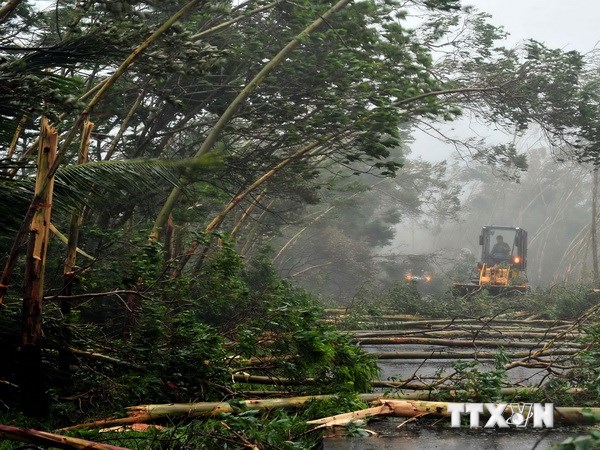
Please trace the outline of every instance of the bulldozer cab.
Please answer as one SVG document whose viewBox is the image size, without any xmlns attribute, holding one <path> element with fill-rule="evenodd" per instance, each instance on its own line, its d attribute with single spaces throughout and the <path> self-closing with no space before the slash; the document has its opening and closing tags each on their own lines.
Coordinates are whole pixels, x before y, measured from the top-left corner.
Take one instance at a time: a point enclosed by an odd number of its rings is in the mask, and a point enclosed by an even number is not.
<svg viewBox="0 0 600 450">
<path fill-rule="evenodd" d="M 525 293 L 528 289 L 527 277 L 525 271 L 527 263 L 527 232 L 519 227 L 495 226 L 484 226 L 479 237 L 479 243 L 482 249 L 481 260 L 478 264 L 469 283 L 453 283 L 452 290 L 456 296 L 468 296 L 486 289 L 491 295 L 511 295 L 517 293 Z"/>
<path fill-rule="evenodd" d="M 480 244 L 482 248 L 481 263 L 489 266 L 496 264 L 509 264 L 516 268 L 523 271 L 526 269 L 527 257 L 527 231 L 517 227 L 493 226 L 483 226 L 481 234 L 479 238 Z"/>
</svg>

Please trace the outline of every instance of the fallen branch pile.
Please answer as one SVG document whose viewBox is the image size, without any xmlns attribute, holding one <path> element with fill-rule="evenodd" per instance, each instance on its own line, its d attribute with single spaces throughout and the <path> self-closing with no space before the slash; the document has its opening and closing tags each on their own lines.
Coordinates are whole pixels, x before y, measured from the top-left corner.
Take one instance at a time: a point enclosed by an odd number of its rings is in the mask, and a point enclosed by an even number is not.
<svg viewBox="0 0 600 450">
<path fill-rule="evenodd" d="M 437 346 L 460 347 L 472 347 L 515 348 L 528 348 L 530 349 L 542 347 L 544 343 L 541 341 L 509 341 L 491 340 L 445 339 L 426 337 L 363 337 L 353 339 L 354 342 L 360 345 L 424 345 Z M 581 348 L 583 345 L 576 343 L 569 343 L 567 347 L 574 348 Z"/>
<path fill-rule="evenodd" d="M 247 400 L 236 403 L 236 407 L 226 402 L 206 402 L 179 404 L 141 405 L 127 408 L 128 416 L 123 418 L 110 418 L 64 428 L 58 431 L 66 431 L 141 423 L 163 419 L 215 416 L 224 413 L 234 414 L 249 410 L 256 410 L 263 411 L 283 408 L 290 409 L 296 409 L 305 406 L 309 400 L 320 400 L 333 398 L 332 394 L 300 397 L 254 400 Z M 414 400 L 384 398 L 376 394 L 364 394 L 359 397 L 365 401 L 376 402 L 378 406 L 364 410 L 329 417 L 309 422 L 311 424 L 326 426 L 341 425 L 360 418 L 391 415 L 402 417 L 410 417 L 430 415 L 439 416 L 449 416 L 448 407 L 450 403 Z M 592 414 L 600 414 L 600 408 L 566 407 L 556 407 L 554 415 L 556 423 L 582 425 L 591 423 L 590 414 L 584 414 L 584 409 Z"/>
<path fill-rule="evenodd" d="M 309 400 L 321 400 L 333 398 L 334 394 L 296 397 L 254 400 L 246 400 L 235 402 L 235 407 L 232 403 L 224 402 L 209 402 L 149 405 L 140 405 L 127 408 L 128 417 L 118 418 L 110 418 L 64 428 L 60 429 L 61 432 L 81 429 L 96 428 L 137 423 L 143 423 L 155 420 L 178 417 L 215 416 L 224 413 L 233 414 L 248 410 L 256 410 L 261 411 L 284 408 L 289 409 L 302 408 Z M 382 396 L 379 394 L 361 394 L 360 399 L 364 401 L 374 401 Z"/>
<path fill-rule="evenodd" d="M 458 387 L 453 385 L 441 384 L 439 379 L 433 379 L 439 381 L 428 384 L 424 384 L 422 378 L 413 378 L 415 377 L 397 381 L 375 380 L 371 382 L 372 387 L 379 388 L 400 389 L 404 391 L 426 391 L 424 395 L 419 399 L 425 399 L 433 393 L 442 391 L 450 393 L 460 391 Z M 314 378 L 307 378 L 302 380 L 298 380 L 282 377 L 277 377 L 243 374 L 235 374 L 232 379 L 238 383 L 256 384 L 274 386 L 309 386 L 318 383 Z M 537 392 L 544 389 L 541 387 L 529 386 L 531 387 L 505 387 L 500 389 L 499 394 L 509 396 L 521 396 Z M 575 394 L 583 394 L 587 392 L 584 388 L 571 388 L 564 391 L 564 393 Z M 261 394 L 267 395 L 269 394 L 274 395 L 274 391 L 260 391 Z M 405 398 L 410 394 L 406 392 L 402 392 L 398 397 Z M 417 399 L 413 397 L 410 399 Z"/>
<path fill-rule="evenodd" d="M 449 402 L 437 402 L 402 400 L 380 399 L 378 406 L 359 411 L 332 416 L 308 422 L 310 424 L 326 427 L 345 425 L 355 420 L 378 416 L 419 417 L 431 415 L 434 416 L 450 416 L 448 409 Z M 574 407 L 555 407 L 554 412 L 554 422 L 573 425 L 583 425 L 595 423 L 588 414 L 583 414 L 588 408 Z M 589 408 L 590 414 L 596 414 L 600 413 L 600 408 Z"/>
</svg>

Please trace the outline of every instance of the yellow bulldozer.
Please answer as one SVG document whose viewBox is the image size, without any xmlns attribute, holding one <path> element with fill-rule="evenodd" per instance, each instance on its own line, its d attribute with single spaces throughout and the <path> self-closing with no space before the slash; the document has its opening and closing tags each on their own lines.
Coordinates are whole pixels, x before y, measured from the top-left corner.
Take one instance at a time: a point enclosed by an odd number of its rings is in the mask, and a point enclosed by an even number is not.
<svg viewBox="0 0 600 450">
<path fill-rule="evenodd" d="M 452 291 L 455 296 L 469 296 L 486 289 L 490 295 L 507 295 L 528 292 L 528 285 L 526 273 L 527 257 L 527 232 L 519 227 L 497 226 L 491 225 L 483 227 L 479 239 L 479 243 L 482 248 L 481 258 L 472 274 L 470 282 L 466 283 L 453 283 Z"/>
</svg>

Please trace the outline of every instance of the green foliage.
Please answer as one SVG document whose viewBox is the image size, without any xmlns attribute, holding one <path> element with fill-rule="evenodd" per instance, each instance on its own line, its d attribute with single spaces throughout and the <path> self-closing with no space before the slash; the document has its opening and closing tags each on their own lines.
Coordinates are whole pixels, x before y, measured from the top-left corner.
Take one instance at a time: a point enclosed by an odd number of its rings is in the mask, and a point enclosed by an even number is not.
<svg viewBox="0 0 600 450">
<path fill-rule="evenodd" d="M 473 296 L 463 298 L 459 297 L 455 298 L 448 296 L 436 303 L 435 315 L 442 317 L 488 317 L 512 311 L 521 311 L 543 319 L 570 320 L 577 319 L 594 304 L 594 300 L 588 295 L 590 291 L 588 285 L 583 284 L 579 285 L 571 285 L 555 286 L 549 289 L 537 289 L 528 293 L 508 296 L 492 296 L 486 291 Z"/>
<path fill-rule="evenodd" d="M 526 390 L 523 396 L 527 401 L 541 403 L 553 403 L 562 406 L 579 406 L 586 403 L 588 395 L 584 392 L 580 393 L 573 393 L 568 391 L 576 386 L 573 378 L 569 376 L 565 378 L 557 377 L 551 377 L 538 389 L 532 392 Z M 523 399 L 521 398 L 514 398 L 515 401 Z"/>
<path fill-rule="evenodd" d="M 403 283 L 398 283 L 390 289 L 389 294 L 387 297 L 388 305 L 401 313 L 412 314 L 417 314 L 422 308 L 423 300 L 420 295 L 417 288 L 417 284 L 413 282 L 405 282 Z"/>
<path fill-rule="evenodd" d="M 84 165 L 72 165 L 66 166 L 57 171 L 55 185 L 56 193 L 60 200 L 61 196 L 67 197 L 63 201 L 68 199 L 78 203 L 85 203 L 87 198 L 100 202 L 110 198 L 114 199 L 119 195 L 138 195 L 150 191 L 156 191 L 161 186 L 180 186 L 177 176 L 177 166 L 161 160 L 128 160 L 126 161 L 106 161 L 90 162 Z M 93 190 L 93 196 L 88 192 Z"/>
<path fill-rule="evenodd" d="M 269 260 L 264 257 L 256 260 L 247 275 L 253 293 L 259 296 L 260 301 L 265 308 L 251 323 L 251 329 L 274 333 L 278 337 L 273 344 L 272 354 L 284 358 L 289 355 L 295 355 L 293 359 L 283 362 L 282 371 L 284 376 L 299 380 L 311 377 L 318 379 L 318 384 L 314 391 L 331 392 L 368 392 L 370 383 L 378 374 L 376 362 L 351 342 L 349 338 L 327 326 L 318 324 L 322 311 L 316 300 L 304 291 L 277 277 Z"/>
<path fill-rule="evenodd" d="M 374 286 L 361 292 L 353 304 L 349 305 L 342 321 L 336 325 L 344 329 L 359 329 L 365 327 L 367 321 L 371 326 L 380 327 L 387 325 L 382 316 L 392 314 L 406 314 L 434 318 L 471 318 L 492 317 L 517 311 L 542 319 L 555 320 L 571 320 L 578 319 L 598 302 L 587 284 L 555 286 L 550 289 L 539 289 L 523 294 L 492 296 L 485 290 L 473 295 L 462 297 L 453 296 L 448 291 L 441 295 L 423 296 L 418 292 L 418 283 L 402 282 L 394 285 L 387 290 Z"/>
<path fill-rule="evenodd" d="M 600 448 L 600 430 L 596 429 L 589 429 L 586 434 L 567 438 L 560 443 L 552 446 L 550 450 L 590 450 Z M 584 409 L 583 416 L 591 422 L 597 423 L 600 422 L 600 417 L 589 410 Z"/>
<path fill-rule="evenodd" d="M 588 434 L 575 437 L 570 437 L 566 439 L 560 443 L 552 446 L 550 450 L 590 450 L 597 449 L 600 445 L 600 430 L 590 430 Z"/>
<path fill-rule="evenodd" d="M 597 301 L 591 291 L 591 286 L 584 284 L 574 284 L 568 285 L 556 286 L 547 290 L 542 289 L 534 291 L 523 299 L 528 302 L 527 310 L 541 312 L 541 317 L 552 319 L 557 319 L 574 320 L 579 318 L 590 308 L 596 305 Z"/>
<path fill-rule="evenodd" d="M 105 442 L 115 445 L 125 446 L 132 449 L 176 449 L 197 448 L 218 450 L 223 449 L 235 449 L 252 447 L 270 449 L 284 449 L 288 450 L 313 448 L 320 440 L 320 435 L 316 433 L 309 433 L 304 416 L 278 410 L 272 412 L 267 415 L 263 415 L 255 411 L 247 411 L 236 414 L 224 414 L 211 418 L 184 423 L 174 424 L 167 430 L 152 430 L 142 433 L 129 432 L 125 433 L 103 433 L 100 437 L 97 432 L 81 432 L 76 435 L 87 439 Z"/>
<path fill-rule="evenodd" d="M 96 207 L 112 202 L 126 201 L 133 196 L 139 199 L 155 195 L 170 186 L 180 186 L 177 174 L 181 166 L 158 160 L 129 160 L 125 161 L 109 161 L 93 162 L 83 165 L 71 165 L 60 168 L 56 174 L 53 199 L 55 207 L 53 211 L 54 215 L 69 212 L 74 208 L 81 209 L 85 205 Z M 0 229 L 5 230 L 0 240 L 0 251 L 12 243 L 13 234 L 17 230 L 34 193 L 35 180 L 34 176 L 14 179 L 4 174 L 14 165 L 0 160 L 0 186 L 2 202 L 0 202 Z"/>
<path fill-rule="evenodd" d="M 453 385 L 456 386 L 456 392 L 447 400 L 458 401 L 494 402 L 502 399 L 500 391 L 507 381 L 507 375 L 504 366 L 509 360 L 501 349 L 496 356 L 493 370 L 481 370 L 479 361 L 456 361 L 451 365 L 455 372 L 451 377 Z"/>
<path fill-rule="evenodd" d="M 243 270 L 241 258 L 235 251 L 231 243 L 225 241 L 220 250 L 211 256 L 198 282 L 190 282 L 190 294 L 193 299 L 194 307 L 199 319 L 214 325 L 232 327 L 244 318 L 248 313 L 252 313 L 251 308 L 253 304 L 248 287 L 245 282 L 242 274 Z"/>
<path fill-rule="evenodd" d="M 315 420 L 320 418 L 327 417 L 346 412 L 356 411 L 367 408 L 367 404 L 357 398 L 355 394 L 342 392 L 329 399 L 310 400 L 306 407 L 302 412 L 302 416 L 308 420 Z"/>
<path fill-rule="evenodd" d="M 222 338 L 215 329 L 197 321 L 195 314 L 188 310 L 175 315 L 171 320 L 165 320 L 166 312 L 165 307 L 146 304 L 142 309 L 140 316 L 143 321 L 138 327 L 132 338 L 131 346 L 136 353 L 136 360 L 150 362 L 150 366 L 148 390 L 141 387 L 139 382 L 128 380 L 126 385 L 137 390 L 136 403 L 147 402 L 149 398 L 156 398 L 156 394 L 152 395 L 152 390 L 160 389 L 161 395 L 157 400 L 166 399 L 172 401 L 187 402 L 202 398 L 211 398 L 215 395 L 212 385 L 226 383 L 227 371 L 222 362 L 225 357 Z M 141 376 L 140 381 L 144 380 L 145 376 Z"/>
<path fill-rule="evenodd" d="M 588 402 L 596 405 L 598 396 L 600 393 L 600 325 L 596 323 L 587 328 L 583 342 L 586 348 L 577 355 L 576 361 L 578 362 L 577 367 L 570 374 L 570 379 L 578 386 L 585 388 L 589 395 Z"/>
<path fill-rule="evenodd" d="M 393 284 L 388 290 L 375 286 L 362 290 L 352 304 L 348 306 L 346 314 L 338 326 L 344 329 L 360 329 L 368 326 L 364 322 L 369 322 L 369 326 L 379 328 L 389 324 L 382 315 L 399 314 L 433 316 L 449 313 L 441 299 L 436 297 L 427 297 L 420 295 L 418 282 L 408 281 L 401 281 Z"/>
<path fill-rule="evenodd" d="M 98 304 L 86 306 L 70 317 L 74 347 L 95 349 L 123 362 L 117 365 L 93 359 L 80 359 L 73 375 L 71 392 L 84 393 L 74 402 L 60 400 L 64 393 L 60 377 L 50 376 L 48 381 L 52 403 L 51 427 L 114 414 L 124 406 L 138 404 L 219 400 L 226 394 L 244 387 L 232 383 L 231 370 L 244 370 L 249 358 L 265 359 L 264 373 L 301 381 L 313 377 L 317 382 L 306 388 L 299 387 L 297 393 L 344 393 L 344 400 L 309 408 L 314 415 L 331 411 L 334 406 L 360 408 L 353 394 L 370 391 L 370 382 L 378 376 L 377 364 L 346 336 L 319 322 L 323 312 L 313 297 L 278 277 L 266 254 L 246 267 L 225 238 L 221 247 L 212 253 L 203 270 L 201 284 L 187 279 L 159 283 L 142 297 L 124 296 L 125 308 L 113 304 L 101 313 L 97 312 Z M 296 446 L 295 442 L 313 441 L 314 435 L 303 437 L 303 419 L 283 413 L 274 413 L 265 418 L 252 412 L 194 425 L 181 425 L 178 441 L 200 442 L 215 446 L 237 433 L 252 442 L 269 442 L 276 448 Z M 117 284 L 133 284 L 139 288 L 162 275 L 161 246 L 155 243 L 142 245 L 134 234 L 126 247 L 129 262 L 113 272 L 103 271 L 109 277 L 104 280 L 81 280 L 86 289 L 104 290 Z M 3 356 L 14 361 L 18 331 L 18 316 L 14 308 L 3 309 L 0 324 L 4 342 L 15 339 L 15 346 L 3 346 Z M 51 305 L 46 308 L 45 345 L 53 349 L 61 348 L 61 313 Z M 14 366 L 8 365 L 0 373 L 1 378 L 8 381 L 15 380 Z M 139 437 L 146 442 L 168 442 L 168 437 L 145 434 Z M 211 428 L 224 421 L 235 431 Z M 116 236 L 97 231 L 96 236 L 115 240 Z M 252 363 L 256 366 L 252 373 L 262 374 L 261 363 Z M 54 367 L 57 359 L 50 355 L 49 364 Z M 196 430 L 205 430 L 209 435 L 195 435 Z M 106 265 L 101 259 L 97 264 Z"/>
</svg>

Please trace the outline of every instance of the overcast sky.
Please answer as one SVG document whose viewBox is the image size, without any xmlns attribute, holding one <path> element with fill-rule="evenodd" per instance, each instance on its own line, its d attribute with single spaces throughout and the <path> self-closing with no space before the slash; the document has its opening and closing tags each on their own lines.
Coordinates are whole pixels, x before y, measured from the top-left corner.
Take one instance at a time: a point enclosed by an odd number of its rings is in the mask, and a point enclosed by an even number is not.
<svg viewBox="0 0 600 450">
<path fill-rule="evenodd" d="M 593 49 L 600 40 L 600 31 L 598 26 L 600 19 L 600 1 L 596 0 L 463 0 L 463 4 L 475 6 L 478 10 L 486 12 L 492 15 L 491 22 L 495 25 L 502 25 L 511 35 L 509 41 L 512 45 L 529 37 L 545 43 L 550 47 L 557 47 L 566 50 L 578 50 L 582 52 L 587 52 Z"/>
<path fill-rule="evenodd" d="M 600 48 L 600 0 L 463 0 L 463 6 L 470 5 L 481 11 L 491 14 L 490 22 L 495 25 L 501 25 L 510 35 L 503 44 L 508 47 L 515 46 L 527 39 L 533 39 L 545 43 L 548 47 L 566 50 L 576 50 L 586 54 L 596 47 Z M 472 122 L 467 117 L 456 122 L 445 124 L 441 127 L 446 135 L 454 138 L 481 137 L 493 144 L 506 141 L 506 136 L 491 129 L 487 126 Z M 419 156 L 432 161 L 440 161 L 449 158 L 455 150 L 453 146 L 446 144 L 419 131 L 414 131 L 415 143 L 411 146 L 412 156 Z M 517 141 L 517 149 L 521 151 L 540 145 L 541 134 L 532 131 Z"/>
</svg>

